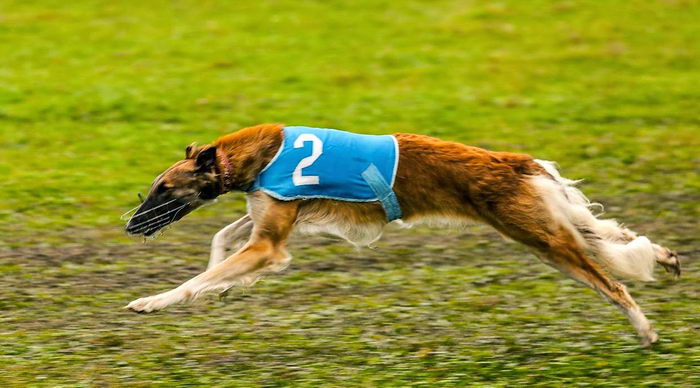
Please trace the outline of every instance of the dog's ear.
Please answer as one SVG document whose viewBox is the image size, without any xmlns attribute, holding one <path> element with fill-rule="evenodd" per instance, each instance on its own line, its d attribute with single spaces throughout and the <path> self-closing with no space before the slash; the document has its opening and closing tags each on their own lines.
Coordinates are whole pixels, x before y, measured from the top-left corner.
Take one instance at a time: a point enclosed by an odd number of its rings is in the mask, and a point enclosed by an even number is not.
<svg viewBox="0 0 700 388">
<path fill-rule="evenodd" d="M 194 142 L 192 143 L 186 147 L 185 152 L 186 159 L 193 159 L 194 157 L 195 152 L 197 149 L 197 144 L 198 143 Z"/>
<path fill-rule="evenodd" d="M 197 168 L 201 171 L 207 171 L 211 170 L 214 166 L 216 162 L 216 157 L 217 149 L 215 146 L 211 146 L 202 149 L 196 156 L 196 164 Z"/>
</svg>

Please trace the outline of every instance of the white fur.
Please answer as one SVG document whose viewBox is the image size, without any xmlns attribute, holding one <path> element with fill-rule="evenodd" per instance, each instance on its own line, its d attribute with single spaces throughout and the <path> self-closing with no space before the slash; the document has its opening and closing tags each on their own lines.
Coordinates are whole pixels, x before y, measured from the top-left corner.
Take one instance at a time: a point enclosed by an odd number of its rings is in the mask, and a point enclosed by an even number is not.
<svg viewBox="0 0 700 388">
<path fill-rule="evenodd" d="M 321 234 L 325 233 L 343 238 L 355 246 L 369 246 L 376 241 L 382 236 L 384 225 L 380 223 L 354 224 L 337 220 L 328 219 L 326 220 L 316 220 L 312 222 L 297 223 L 297 232 L 304 234 Z"/>
<path fill-rule="evenodd" d="M 394 221 L 398 226 L 406 228 L 410 228 L 416 225 L 425 225 L 430 227 L 441 228 L 462 229 L 471 225 L 477 224 L 474 220 L 468 219 L 464 217 L 452 216 L 453 217 L 433 215 L 435 216 L 423 216 L 419 218 L 408 221 L 398 220 Z"/>
<path fill-rule="evenodd" d="M 597 253 L 596 257 L 600 259 L 606 267 L 610 268 L 613 274 L 622 278 L 646 281 L 654 281 L 653 274 L 656 259 L 653 246 L 647 237 L 642 236 L 626 244 L 621 244 L 603 240 L 596 242 Z"/>
<path fill-rule="evenodd" d="M 352 223 L 347 221 L 342 213 L 303 209 L 299 212 L 295 225 L 295 232 L 303 234 L 328 234 L 340 237 L 346 240 L 356 246 L 368 246 L 375 242 L 382 236 L 385 223 L 378 221 L 359 224 Z"/>
<path fill-rule="evenodd" d="M 635 306 L 629 309 L 623 309 L 623 311 L 628 318 L 630 322 L 635 329 L 642 340 L 642 346 L 647 346 L 658 341 L 658 335 L 652 328 L 652 326 L 639 307 L 635 305 Z"/>
<path fill-rule="evenodd" d="M 539 192 L 557 224 L 566 226 L 576 237 L 579 243 L 590 252 L 598 262 L 602 265 L 612 274 L 618 277 L 635 280 L 650 281 L 654 280 L 653 273 L 656 256 L 653 245 L 645 236 L 638 237 L 632 232 L 622 227 L 615 220 L 600 220 L 589 209 L 596 206 L 603 208 L 598 204 L 592 204 L 574 185 L 578 182 L 561 177 L 554 163 L 548 161 L 536 160 L 554 179 L 547 176 L 537 176 L 532 178 L 532 182 Z"/>
<path fill-rule="evenodd" d="M 249 216 L 246 215 L 217 232 L 212 239 L 210 258 L 207 269 L 212 268 L 227 258 L 227 249 L 235 250 L 241 247 L 244 242 L 248 240 L 253 227 L 253 223 Z"/>
</svg>

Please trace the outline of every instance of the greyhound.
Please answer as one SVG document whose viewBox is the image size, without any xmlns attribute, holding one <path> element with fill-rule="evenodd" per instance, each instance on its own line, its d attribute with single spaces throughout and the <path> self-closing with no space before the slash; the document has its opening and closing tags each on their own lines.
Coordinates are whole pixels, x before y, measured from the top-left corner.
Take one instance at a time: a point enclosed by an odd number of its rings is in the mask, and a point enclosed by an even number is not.
<svg viewBox="0 0 700 388">
<path fill-rule="evenodd" d="M 191 301 L 208 292 L 225 292 L 233 286 L 251 284 L 263 274 L 283 270 L 292 261 L 285 244 L 293 229 L 308 233 L 325 232 L 340 236 L 355 244 L 366 245 L 378 240 L 386 223 L 393 222 L 409 224 L 424 219 L 440 218 L 450 221 L 479 221 L 490 225 L 503 235 L 528 247 L 540 260 L 598 292 L 626 315 L 645 347 L 657 341 L 657 335 L 637 304 L 617 278 L 646 281 L 653 280 L 654 264 L 658 263 L 677 278 L 682 270 L 676 253 L 652 242 L 610 219 L 600 219 L 591 212 L 592 205 L 571 180 L 561 177 L 554 163 L 535 159 L 528 155 L 490 151 L 421 135 L 401 133 L 381 136 L 361 135 L 327 129 L 266 124 L 243 129 L 220 138 L 210 145 L 187 147 L 185 156 L 156 178 L 147 197 L 128 222 L 127 233 L 149 236 L 222 194 L 239 190 L 247 193 L 247 215 L 216 233 L 207 270 L 170 291 L 135 300 L 126 307 L 135 312 L 154 312 L 176 303 Z M 225 248 L 242 244 L 239 250 L 227 257 Z"/>
</svg>

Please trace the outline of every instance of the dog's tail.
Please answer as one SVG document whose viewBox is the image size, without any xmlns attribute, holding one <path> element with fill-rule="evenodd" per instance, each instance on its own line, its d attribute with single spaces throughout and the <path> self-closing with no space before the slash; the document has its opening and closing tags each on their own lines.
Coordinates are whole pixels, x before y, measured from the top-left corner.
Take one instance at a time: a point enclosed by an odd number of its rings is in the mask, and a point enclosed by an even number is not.
<svg viewBox="0 0 700 388">
<path fill-rule="evenodd" d="M 533 178 L 533 183 L 552 214 L 560 224 L 568 227 L 576 237 L 581 245 L 604 267 L 614 276 L 626 279 L 649 281 L 654 281 L 653 273 L 656 256 L 654 247 L 648 238 L 640 236 L 618 224 L 615 220 L 601 220 L 591 212 L 591 208 L 598 207 L 602 209 L 601 205 L 590 202 L 575 186 L 577 182 L 562 177 L 553 162 L 538 160 L 534 160 L 545 169 L 549 176 L 540 175 Z"/>
</svg>

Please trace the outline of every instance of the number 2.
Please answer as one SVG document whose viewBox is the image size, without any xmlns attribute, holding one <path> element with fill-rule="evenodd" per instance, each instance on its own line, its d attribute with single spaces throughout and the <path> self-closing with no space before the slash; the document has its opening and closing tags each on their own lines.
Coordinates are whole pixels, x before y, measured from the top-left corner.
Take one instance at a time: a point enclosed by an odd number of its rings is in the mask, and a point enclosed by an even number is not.
<svg viewBox="0 0 700 388">
<path fill-rule="evenodd" d="M 319 184 L 319 176 L 306 176 L 302 175 L 302 169 L 310 166 L 320 157 L 323 152 L 323 143 L 318 137 L 312 134 L 306 133 L 298 136 L 294 143 L 294 148 L 302 148 L 305 142 L 312 142 L 312 154 L 309 156 L 302 159 L 298 164 L 293 172 L 293 183 L 295 186 L 306 185 L 312 185 Z"/>
</svg>

